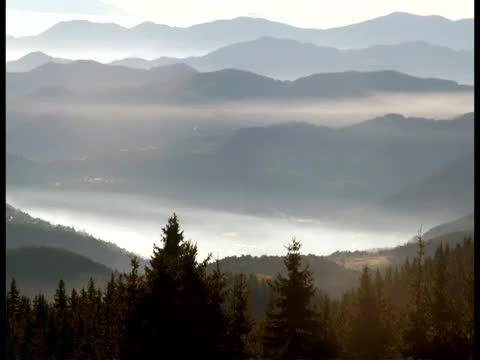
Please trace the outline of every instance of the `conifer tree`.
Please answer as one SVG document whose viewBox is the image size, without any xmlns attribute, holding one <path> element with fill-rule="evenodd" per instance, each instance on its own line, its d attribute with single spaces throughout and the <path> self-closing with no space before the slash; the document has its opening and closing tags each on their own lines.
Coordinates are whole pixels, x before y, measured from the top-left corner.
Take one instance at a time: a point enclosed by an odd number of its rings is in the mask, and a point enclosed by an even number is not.
<svg viewBox="0 0 480 360">
<path fill-rule="evenodd" d="M 301 270 L 301 257 L 300 253 L 301 243 L 294 238 L 287 248 L 288 252 L 284 259 L 284 263 L 287 269 L 287 278 L 279 274 L 272 284 L 273 296 L 266 315 L 266 324 L 264 342 L 267 358 L 275 358 L 294 359 L 312 356 L 314 346 L 315 316 L 312 305 L 312 301 L 314 293 L 312 273 L 306 268 Z"/>
<path fill-rule="evenodd" d="M 224 285 L 219 277 L 207 276 L 206 270 L 209 257 L 202 262 L 197 261 L 197 245 L 183 239 L 183 232 L 180 228 L 177 216 L 174 214 L 162 230 L 162 236 L 163 248 L 154 246 L 154 252 L 149 265 L 145 269 L 146 282 L 145 295 L 140 306 L 141 312 L 138 316 L 143 328 L 144 333 L 137 348 L 141 352 L 147 353 L 156 350 L 161 343 L 167 353 L 175 353 L 178 357 L 189 358 L 195 357 L 216 358 L 221 358 L 221 338 L 224 332 L 221 289 Z"/>
<path fill-rule="evenodd" d="M 162 239 L 164 245 L 163 250 L 166 254 L 175 255 L 177 254 L 181 244 L 184 239 L 183 235 L 183 231 L 180 231 L 180 227 L 177 215 L 174 213 L 172 217 L 168 221 L 167 225 L 162 229 L 163 234 Z"/>
<path fill-rule="evenodd" d="M 67 358 L 71 349 L 71 342 L 69 324 L 69 319 L 67 306 L 68 298 L 66 292 L 64 280 L 60 280 L 58 288 L 55 292 L 54 299 L 53 310 L 55 313 L 55 324 L 56 328 L 55 331 L 57 335 L 56 358 Z"/>
<path fill-rule="evenodd" d="M 413 269 L 413 280 L 410 291 L 410 303 L 408 307 L 407 317 L 408 323 L 406 328 L 403 333 L 403 340 L 402 355 L 407 357 L 411 355 L 414 359 L 429 358 L 431 355 L 431 330 L 430 307 L 430 300 L 425 278 L 424 267 L 425 243 L 420 232 L 417 237 L 418 245 L 418 254 L 411 265 Z"/>
<path fill-rule="evenodd" d="M 357 311 L 352 324 L 352 331 L 350 341 L 350 353 L 361 359 L 380 359 L 384 355 L 386 343 L 384 337 L 384 328 L 382 321 L 380 304 L 377 297 L 378 293 L 373 284 L 368 267 L 364 267 L 360 281 L 360 286 L 357 295 Z"/>
<path fill-rule="evenodd" d="M 130 350 L 135 350 L 140 353 L 131 355 L 139 356 L 150 351 L 150 347 L 156 347 L 160 341 L 167 351 L 181 345 L 175 343 L 180 337 L 181 320 L 177 318 L 178 310 L 178 288 L 180 284 L 180 274 L 179 263 L 180 251 L 183 244 L 183 234 L 180 230 L 176 213 L 168 221 L 167 225 L 162 230 L 162 248 L 154 244 L 153 254 L 148 265 L 145 269 L 147 292 L 139 311 L 138 315 L 141 319 L 142 325 L 142 332 L 146 337 L 136 336 L 129 336 L 131 340 L 136 339 Z M 130 335 L 131 331 L 126 332 Z"/>
<path fill-rule="evenodd" d="M 48 304 L 45 298 L 41 293 L 34 298 L 33 303 L 32 326 L 34 330 L 32 345 L 35 355 L 39 358 L 46 358 L 46 347 L 47 331 L 48 317 L 49 311 Z"/>
<path fill-rule="evenodd" d="M 58 351 L 58 328 L 55 310 L 53 306 L 49 306 L 48 313 L 46 337 L 45 341 L 46 347 L 46 358 L 56 358 Z"/>
<path fill-rule="evenodd" d="M 397 326 L 392 305 L 390 299 L 386 294 L 385 288 L 387 283 L 392 280 L 388 278 L 391 274 L 388 271 L 383 279 L 379 269 L 376 269 L 374 282 L 375 296 L 380 318 L 379 330 L 380 334 L 379 333 L 378 341 L 383 344 L 382 350 L 381 352 L 383 357 L 397 357 L 396 351 L 399 340 L 395 336 L 395 332 L 394 330 Z"/>
<path fill-rule="evenodd" d="M 334 312 L 334 303 L 326 293 L 321 299 L 319 306 L 318 318 L 318 324 L 316 347 L 315 358 L 320 359 L 331 359 L 336 358 L 340 351 L 339 346 L 336 328 Z"/>
<path fill-rule="evenodd" d="M 115 280 L 114 274 L 112 272 L 110 279 L 107 284 L 105 292 L 103 296 L 100 317 L 98 321 L 100 325 L 100 339 L 101 337 L 100 354 L 100 358 L 118 358 L 118 340 L 117 340 L 119 324 L 117 323 L 116 312 L 116 306 L 118 305 L 116 297 Z"/>
<path fill-rule="evenodd" d="M 240 274 L 234 277 L 233 287 L 230 292 L 229 313 L 228 312 L 229 322 L 226 342 L 226 346 L 228 350 L 228 358 L 233 359 L 246 359 L 250 356 L 247 351 L 247 339 L 252 327 L 252 322 L 248 307 L 248 294 L 245 274 Z"/>
<path fill-rule="evenodd" d="M 7 300 L 6 302 L 8 319 L 12 327 L 16 327 L 15 326 L 19 319 L 20 301 L 20 295 L 16 283 L 15 279 L 12 279 L 9 290 L 7 294 Z"/>
<path fill-rule="evenodd" d="M 214 358 L 223 358 L 225 355 L 227 350 L 225 343 L 226 334 L 228 331 L 228 320 L 225 314 L 225 310 L 224 308 L 227 294 L 226 289 L 226 279 L 220 268 L 220 263 L 217 259 L 216 263 L 216 267 L 212 274 L 205 277 L 208 295 L 207 299 L 206 308 L 209 319 L 209 327 L 208 332 L 210 333 L 208 337 L 208 342 L 210 342 L 211 350 L 206 351 Z M 206 263 L 200 265 L 203 273 L 202 278 L 206 273 Z"/>
<path fill-rule="evenodd" d="M 80 309 L 80 299 L 77 290 L 73 288 L 69 297 L 68 298 L 68 315 L 70 326 L 70 330 L 72 353 L 72 357 L 77 357 L 78 355 L 76 350 L 78 349 L 81 340 L 80 323 L 81 316 Z"/>
<path fill-rule="evenodd" d="M 15 279 L 12 279 L 10 285 L 6 300 L 6 313 L 7 317 L 6 326 L 6 331 L 7 335 L 6 342 L 6 354 L 8 359 L 16 359 L 18 355 L 17 349 L 18 345 L 18 341 L 20 334 L 20 326 L 19 322 L 20 318 L 19 314 L 20 308 L 20 296 L 17 287 Z"/>
<path fill-rule="evenodd" d="M 156 308 L 154 304 L 154 299 L 151 292 L 148 295 L 143 293 L 146 291 L 143 287 L 143 279 L 139 274 L 139 263 L 138 258 L 134 257 L 131 260 L 131 269 L 130 273 L 120 276 L 117 281 L 116 288 L 121 303 L 118 315 L 122 322 L 118 337 L 120 338 L 119 350 L 122 358 L 129 359 L 143 356 L 148 339 L 150 339 L 149 332 L 156 331 L 156 328 L 148 329 L 147 324 L 158 316 L 162 308 Z M 154 269 L 150 274 L 152 276 L 151 280 L 153 284 L 156 278 L 152 278 L 157 274 Z M 149 289 L 152 291 L 153 285 Z M 165 293 L 165 297 L 170 296 Z M 160 306 L 161 302 L 156 305 Z"/>
<path fill-rule="evenodd" d="M 352 329 L 352 321 L 356 306 L 355 301 L 355 293 L 353 289 L 348 291 L 343 294 L 338 306 L 339 306 L 339 310 L 337 315 L 335 319 L 336 323 L 337 331 L 336 331 L 339 344 L 339 353 L 343 356 L 348 354 L 348 345 L 349 339 Z"/>
<path fill-rule="evenodd" d="M 85 325 L 85 341 L 83 344 L 82 352 L 85 357 L 92 358 L 98 357 L 98 348 L 97 344 L 99 340 L 97 336 L 99 326 L 98 321 L 100 316 L 101 294 L 97 288 L 94 279 L 90 278 L 88 282 L 87 289 L 85 293 L 85 303 L 87 312 L 84 313 Z"/>
<path fill-rule="evenodd" d="M 432 318 L 432 322 L 434 325 L 432 343 L 432 348 L 435 353 L 435 358 L 441 359 L 446 356 L 447 358 L 452 357 L 452 350 L 449 345 L 449 341 L 452 334 L 452 329 L 451 308 L 447 287 L 447 267 L 443 244 L 442 244 L 436 249 L 435 256 L 435 265 L 433 283 L 431 308 Z"/>
<path fill-rule="evenodd" d="M 458 277 L 460 284 L 459 297 L 456 304 L 459 311 L 459 316 L 457 316 L 457 320 L 464 326 L 459 327 L 460 336 L 462 340 L 460 353 L 468 355 L 466 357 L 474 358 L 473 350 L 474 338 L 474 254 L 474 246 L 472 238 L 468 237 L 464 241 L 462 245 L 458 247 L 456 252 L 458 257 Z"/>
<path fill-rule="evenodd" d="M 461 330 L 465 324 L 462 320 L 462 306 L 458 300 L 458 295 L 451 291 L 450 283 L 456 281 L 456 279 L 449 269 L 454 263 L 448 260 L 454 257 L 451 256 L 448 244 L 444 247 L 442 243 L 436 250 L 434 258 L 434 267 L 432 293 L 432 302 L 431 306 L 433 330 L 432 341 L 432 356 L 436 359 L 467 359 L 469 354 Z"/>
<path fill-rule="evenodd" d="M 19 358 L 22 359 L 30 359 L 34 357 L 33 349 L 32 345 L 33 339 L 32 314 L 32 311 L 30 299 L 22 295 L 20 302 L 20 307 L 19 311 L 20 315 L 20 324 L 21 335 L 20 339 Z"/>
<path fill-rule="evenodd" d="M 156 247 L 145 275 L 139 271 L 139 261 L 133 258 L 131 272 L 112 276 L 105 287 L 97 287 L 92 279 L 79 291 L 73 289 L 68 297 L 64 281 L 60 281 L 51 302 L 39 293 L 32 301 L 18 292 L 16 281 L 12 281 L 6 295 L 6 359 L 103 358 L 128 359 L 175 354 L 175 358 L 242 359 L 330 359 L 334 358 L 379 359 L 407 358 L 422 359 L 472 359 L 474 338 L 474 266 L 473 239 L 467 239 L 453 248 L 439 246 L 432 257 L 425 257 L 425 244 L 419 234 L 418 256 L 411 261 L 407 259 L 403 265 L 372 273 L 367 267 L 363 271 L 358 288 L 345 292 L 340 300 L 334 300 L 314 289 L 311 271 L 301 266 L 300 242 L 293 240 L 284 259 L 287 275 L 278 275 L 267 292 L 267 280 L 258 280 L 255 275 L 227 277 L 221 272 L 219 260 L 211 273 L 206 270 L 210 257 L 199 263 L 196 244 L 185 240 L 175 214 L 163 229 L 163 247 Z M 254 298 L 257 312 L 262 309 L 269 290 L 272 294 L 265 319 L 251 320 L 249 311 Z M 229 292 L 225 291 L 227 283 L 234 286 Z"/>
</svg>

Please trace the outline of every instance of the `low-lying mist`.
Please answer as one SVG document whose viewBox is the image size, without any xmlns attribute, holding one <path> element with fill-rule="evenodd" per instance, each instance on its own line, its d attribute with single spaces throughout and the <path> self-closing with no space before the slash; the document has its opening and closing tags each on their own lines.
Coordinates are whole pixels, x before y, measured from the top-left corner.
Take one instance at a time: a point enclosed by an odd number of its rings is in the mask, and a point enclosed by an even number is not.
<svg viewBox="0 0 480 360">
<path fill-rule="evenodd" d="M 150 256 L 155 242 L 159 245 L 161 230 L 168 218 L 175 211 L 179 217 L 187 239 L 197 242 L 200 256 L 205 257 L 209 253 L 220 258 L 227 256 L 246 254 L 257 255 L 281 255 L 285 253 L 285 245 L 293 236 L 302 241 L 304 254 L 327 255 L 338 250 L 359 250 L 395 246 L 405 243 L 415 235 L 420 225 L 426 229 L 439 223 L 435 221 L 419 224 L 417 219 L 408 219 L 382 213 L 366 215 L 368 209 L 354 209 L 342 219 L 342 214 L 337 214 L 337 219 L 308 218 L 280 212 L 266 216 L 243 214 L 217 210 L 196 208 L 164 199 L 120 194 L 77 192 L 64 192 L 29 189 L 8 189 L 6 196 L 8 203 L 32 215 L 54 223 L 73 227 L 146 257 Z M 357 221 L 348 221 L 357 215 Z M 447 218 L 438 221 L 451 220 Z"/>
<path fill-rule="evenodd" d="M 7 102 L 6 124 L 7 134 L 7 151 L 30 158 L 40 160 L 78 159 L 94 157 L 124 151 L 135 151 L 148 148 L 163 151 L 183 140 L 199 135 L 211 135 L 248 127 L 263 126 L 294 122 L 303 122 L 337 128 L 351 125 L 390 113 L 399 113 L 403 115 L 439 119 L 448 119 L 474 110 L 473 92 L 461 92 L 454 94 L 377 94 L 367 97 L 335 100 L 295 101 L 245 101 L 178 105 L 134 103 L 96 103 L 71 100 L 43 101 L 33 101 L 26 106 L 24 102 Z"/>
<path fill-rule="evenodd" d="M 108 119 L 113 121 L 123 118 L 133 118 L 137 119 L 150 118 L 159 121 L 164 121 L 175 118 L 184 118 L 193 120 L 199 123 L 206 121 L 215 121 L 223 123 L 228 119 L 232 125 L 240 124 L 244 126 L 265 125 L 284 122 L 302 121 L 320 125 L 336 127 L 347 126 L 389 113 L 399 113 L 406 116 L 412 116 L 442 119 L 473 111 L 474 107 L 474 91 L 469 91 L 454 93 L 426 93 L 407 94 L 377 93 L 364 97 L 336 99 L 258 101 L 242 101 L 199 104 L 148 104 L 136 101 L 117 103 L 93 103 L 58 99 L 47 101 L 36 100 L 31 102 L 29 108 L 13 103 L 6 107 L 12 111 L 20 111 L 41 115 L 54 113 L 58 115 L 82 117 L 86 120 Z"/>
</svg>

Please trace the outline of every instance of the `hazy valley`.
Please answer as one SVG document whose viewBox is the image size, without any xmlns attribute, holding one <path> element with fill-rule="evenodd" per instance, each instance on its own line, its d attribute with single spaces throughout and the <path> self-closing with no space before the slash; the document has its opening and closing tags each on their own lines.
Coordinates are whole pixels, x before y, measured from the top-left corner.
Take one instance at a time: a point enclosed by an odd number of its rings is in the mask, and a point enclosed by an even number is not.
<svg viewBox="0 0 480 360">
<path fill-rule="evenodd" d="M 473 359 L 474 207 L 474 18 L 458 19 L 397 12 L 329 29 L 300 27 L 248 15 L 187 26 L 173 26 L 146 21 L 130 27 L 103 21 L 77 20 L 56 22 L 38 34 L 25 36 L 6 35 L 6 230 L 7 358 L 153 358 L 172 352 L 171 358 L 249 359 Z M 6 2 L 17 11 L 57 11 L 66 16 L 70 11 L 117 12 L 116 3 L 90 0 L 72 5 L 54 0 L 34 4 L 29 0 Z"/>
</svg>

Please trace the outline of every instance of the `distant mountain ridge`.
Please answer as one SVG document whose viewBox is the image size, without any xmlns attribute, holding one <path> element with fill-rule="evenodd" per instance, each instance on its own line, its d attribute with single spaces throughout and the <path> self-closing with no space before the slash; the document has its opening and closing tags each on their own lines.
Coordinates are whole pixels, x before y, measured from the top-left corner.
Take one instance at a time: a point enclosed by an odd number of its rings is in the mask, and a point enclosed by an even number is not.
<svg viewBox="0 0 480 360">
<path fill-rule="evenodd" d="M 64 64 L 72 62 L 73 60 L 49 56 L 49 55 L 42 52 L 32 52 L 16 60 L 6 62 L 6 68 L 7 72 L 27 72 L 32 70 L 49 62 Z"/>
<path fill-rule="evenodd" d="M 405 13 L 392 13 L 388 15 L 350 25 L 323 30 L 317 29 L 304 29 L 263 19 L 243 17 L 200 24 L 184 28 L 174 27 L 147 22 L 130 28 L 126 28 L 115 24 L 103 24 L 77 20 L 59 23 L 38 35 L 7 40 L 7 50 L 19 52 L 41 51 L 58 54 L 64 51 L 103 51 L 126 52 L 136 57 L 149 57 L 170 56 L 174 53 L 183 53 L 190 55 L 201 52 L 206 53 L 234 43 L 254 40 L 261 37 L 269 36 L 313 43 L 317 45 L 341 48 L 360 48 L 378 45 L 384 45 L 415 41 L 423 41 L 436 45 L 445 46 L 455 49 L 471 50 L 474 46 L 473 35 L 473 19 L 453 21 L 439 16 L 421 16 Z"/>
<path fill-rule="evenodd" d="M 154 60 L 147 60 L 139 58 L 126 58 L 107 63 L 111 65 L 117 65 L 140 69 L 149 69 L 160 66 L 182 63 L 204 72 L 232 69 L 242 70 L 281 80 L 292 80 L 318 73 L 326 73 L 348 71 L 374 71 L 393 70 L 420 77 L 432 77 L 455 81 L 466 84 L 473 84 L 473 50 L 454 51 L 446 47 L 431 45 L 421 41 L 388 45 L 382 45 L 361 49 L 339 50 L 335 48 L 318 46 L 293 40 L 264 37 L 251 41 L 229 45 L 199 57 L 175 58 L 162 57 Z M 48 62 L 67 63 L 73 60 L 51 57 L 45 54 L 37 52 L 7 63 L 7 72 L 29 71 Z"/>
<path fill-rule="evenodd" d="M 473 84 L 473 50 L 454 51 L 446 47 L 431 45 L 421 41 L 388 45 L 380 45 L 359 49 L 340 50 L 330 47 L 322 47 L 308 43 L 304 43 L 294 40 L 265 37 L 251 41 L 233 44 L 214 51 L 204 56 L 183 58 L 160 58 L 149 61 L 138 59 L 125 59 L 115 61 L 109 64 L 148 69 L 158 66 L 176 63 L 184 63 L 195 68 L 200 71 L 217 71 L 223 69 L 235 69 L 253 72 L 262 75 L 283 80 L 292 80 L 318 73 L 324 73 L 348 71 L 372 71 L 393 70 L 415 76 L 440 78 L 455 81 L 466 84 Z"/>
</svg>

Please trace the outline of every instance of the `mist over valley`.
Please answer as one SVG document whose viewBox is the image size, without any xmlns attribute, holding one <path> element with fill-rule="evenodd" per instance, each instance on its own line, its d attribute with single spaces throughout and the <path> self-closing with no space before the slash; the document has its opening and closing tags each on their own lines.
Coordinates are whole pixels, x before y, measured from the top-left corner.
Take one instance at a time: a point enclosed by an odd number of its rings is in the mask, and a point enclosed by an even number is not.
<svg viewBox="0 0 480 360">
<path fill-rule="evenodd" d="M 62 1 L 7 0 L 6 69 L 6 192 L 5 225 L 6 359 L 272 359 L 447 359 L 470 360 L 474 358 L 474 212 L 475 112 L 473 0 L 452 3 L 430 0 L 418 2 L 339 1 L 327 4 L 313 1 L 196 1 L 102 0 Z"/>
</svg>

